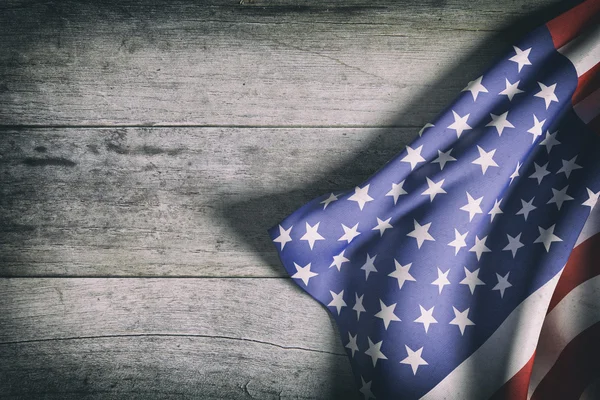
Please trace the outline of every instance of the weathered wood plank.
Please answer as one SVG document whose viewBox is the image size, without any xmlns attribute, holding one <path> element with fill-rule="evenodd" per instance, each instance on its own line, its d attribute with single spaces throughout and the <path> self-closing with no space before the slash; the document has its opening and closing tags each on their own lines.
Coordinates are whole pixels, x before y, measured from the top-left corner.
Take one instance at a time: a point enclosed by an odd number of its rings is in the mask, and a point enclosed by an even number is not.
<svg viewBox="0 0 600 400">
<path fill-rule="evenodd" d="M 0 280 L 0 392 L 3 398 L 41 397 L 46 398 L 172 398 L 179 397 L 244 399 L 297 398 L 356 398 L 356 390 L 346 355 L 332 321 L 324 309 L 287 279 L 165 279 L 14 278 Z"/>
<path fill-rule="evenodd" d="M 288 279 L 239 278 L 1 278 L 0 283 L 0 307 L 3 311 L 0 316 L 0 343 L 49 340 L 101 336 L 146 335 L 183 335 L 217 337 L 263 342 L 276 347 L 304 349 L 308 351 L 345 354 L 325 309 Z"/>
<path fill-rule="evenodd" d="M 123 338 L 94 338 L 54 342 L 24 343 L 8 346 L 0 345 L 0 390 L 2 399 L 61 399 L 197 399 L 359 399 L 346 356 L 281 349 L 252 342 L 234 342 L 220 338 L 182 337 L 127 337 Z"/>
<path fill-rule="evenodd" d="M 416 129 L 286 128 L 121 128 L 89 129 L 41 129 L 3 130 L 0 149 L 0 274 L 4 276 L 76 275 L 81 276 L 139 275 L 170 276 L 286 276 L 265 231 L 308 200 L 331 191 L 352 188 L 368 177 L 398 152 L 416 133 Z"/>
<path fill-rule="evenodd" d="M 506 50 L 510 40 L 550 13 L 537 12 L 557 3 L 553 0 L 537 0 L 526 3 L 493 0 L 426 2 L 379 0 L 313 2 L 247 0 L 241 4 L 236 0 L 197 3 L 191 1 L 111 2 L 79 1 L 57 2 L 35 1 L 7 1 L 0 5 L 0 125 L 60 125 L 169 124 L 234 125 L 421 126 L 498 55 Z"/>
</svg>

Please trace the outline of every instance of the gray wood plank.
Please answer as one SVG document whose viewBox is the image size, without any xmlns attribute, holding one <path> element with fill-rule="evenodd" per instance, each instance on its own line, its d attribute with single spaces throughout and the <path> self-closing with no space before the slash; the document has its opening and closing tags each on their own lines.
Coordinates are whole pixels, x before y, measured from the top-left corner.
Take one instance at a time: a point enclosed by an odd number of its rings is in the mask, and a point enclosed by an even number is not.
<svg viewBox="0 0 600 400">
<path fill-rule="evenodd" d="M 0 5 L 0 121 L 4 125 L 106 125 L 125 124 L 228 125 L 415 126 L 423 124 L 500 54 L 508 49 L 509 41 L 566 5 L 556 6 L 557 0 L 535 0 L 524 4 L 507 0 L 447 1 L 336 1 L 314 2 L 238 0 L 205 2 L 179 1 L 106 1 L 77 1 L 57 2 L 13 0 Z"/>
<path fill-rule="evenodd" d="M 194 337 L 126 337 L 122 338 L 94 338 L 56 342 L 24 343 L 8 346 L 0 345 L 0 389 L 3 399 L 212 399 L 359 399 L 358 392 L 345 356 L 280 349 L 256 343 Z"/>
<path fill-rule="evenodd" d="M 3 398 L 230 398 L 234 399 L 355 398 L 357 393 L 346 355 L 328 312 L 288 279 L 167 279 L 14 278 L 0 280 L 0 374 L 0 392 Z"/>
<path fill-rule="evenodd" d="M 310 199 L 329 192 L 352 188 L 368 177 L 395 155 L 416 133 L 416 129 L 295 128 L 147 128 L 65 129 L 3 129 L 0 150 L 0 276 L 287 276 L 265 231 Z"/>
<path fill-rule="evenodd" d="M 344 353 L 329 318 L 327 311 L 289 279 L 237 278 L 1 278 L 0 283 L 0 307 L 3 311 L 0 316 L 0 343 L 50 340 L 102 336 L 145 335 L 166 335 L 219 337 L 260 342 L 276 347 L 305 349 L 306 351 Z"/>
</svg>

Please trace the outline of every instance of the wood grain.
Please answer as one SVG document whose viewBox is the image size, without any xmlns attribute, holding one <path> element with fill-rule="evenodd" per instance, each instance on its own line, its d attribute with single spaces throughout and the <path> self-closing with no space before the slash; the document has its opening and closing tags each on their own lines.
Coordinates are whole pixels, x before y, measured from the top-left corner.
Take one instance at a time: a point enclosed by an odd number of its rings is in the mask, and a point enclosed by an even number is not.
<svg viewBox="0 0 600 400">
<path fill-rule="evenodd" d="M 285 276 L 266 231 L 306 201 L 331 191 L 352 188 L 368 177 L 395 155 L 416 133 L 415 129 L 245 128 L 180 128 L 30 129 L 4 130 L 0 150 L 0 275 L 10 276 Z"/>
<path fill-rule="evenodd" d="M 326 310 L 288 279 L 222 278 L 141 278 L 2 278 L 0 283 L 2 315 L 0 315 L 0 343 L 77 339 L 82 337 L 147 335 L 219 337 L 230 340 L 261 342 L 274 347 L 303 349 L 307 351 L 344 354 Z"/>
<path fill-rule="evenodd" d="M 359 396 L 345 355 L 319 354 L 294 350 L 286 350 L 248 342 L 239 343 L 217 338 L 185 337 L 119 337 L 115 338 L 91 338 L 79 340 L 20 344 L 0 347 L 0 389 L 3 399 L 148 399 L 278 399 L 339 399 L 358 400 Z"/>
<path fill-rule="evenodd" d="M 20 0 L 4 2 L 0 7 L 0 106 L 0 125 L 206 125 L 342 126 L 355 125 L 380 126 L 421 126 L 442 108 L 495 58 L 506 51 L 516 34 L 537 25 L 552 0 L 517 2 L 487 0 L 469 1 L 335 1 L 315 2 L 231 0 L 201 3 L 186 1 L 76 1 L 56 2 Z"/>
<path fill-rule="evenodd" d="M 0 279 L 0 377 L 1 398 L 172 398 L 176 397 L 254 399 L 287 398 L 355 398 L 357 393 L 347 358 L 333 323 L 326 311 L 288 279 L 110 279 L 68 278 L 55 279 Z"/>
</svg>

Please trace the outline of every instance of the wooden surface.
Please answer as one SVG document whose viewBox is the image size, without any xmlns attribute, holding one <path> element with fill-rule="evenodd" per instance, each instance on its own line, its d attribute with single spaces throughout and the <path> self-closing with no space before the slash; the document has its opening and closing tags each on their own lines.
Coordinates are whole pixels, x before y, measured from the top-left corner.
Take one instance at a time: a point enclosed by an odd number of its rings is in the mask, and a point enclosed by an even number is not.
<svg viewBox="0 0 600 400">
<path fill-rule="evenodd" d="M 466 85 L 507 49 L 512 40 L 569 6 L 550 0 L 516 2 L 508 0 L 342 1 L 231 0 L 194 1 L 6 1 L 0 4 L 0 256 L 0 398 L 89 399 L 221 398 L 226 399 L 359 398 L 345 352 L 329 314 L 287 279 L 265 230 L 314 196 L 355 186 L 373 173 L 395 154 Z"/>
<path fill-rule="evenodd" d="M 308 398 L 338 396 L 351 399 L 355 394 L 349 365 L 333 326 L 323 309 L 294 285 L 267 279 L 205 279 L 199 278 L 143 279 L 98 278 L 80 279 L 31 278 L 27 279 L 6 279 L 0 282 L 0 308 L 5 313 L 0 316 L 0 377 L 0 393 L 34 394 L 51 398 L 109 395 L 144 398 L 177 397 L 181 395 L 204 398 Z M 28 378 L 29 385 L 19 383 L 25 374 Z"/>
</svg>

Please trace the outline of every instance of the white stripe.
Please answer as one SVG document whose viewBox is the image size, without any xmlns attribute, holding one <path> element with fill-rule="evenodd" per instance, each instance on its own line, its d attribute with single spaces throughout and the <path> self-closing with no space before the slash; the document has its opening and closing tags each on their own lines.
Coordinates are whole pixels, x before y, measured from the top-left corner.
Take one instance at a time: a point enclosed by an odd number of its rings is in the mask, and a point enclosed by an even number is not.
<svg viewBox="0 0 600 400">
<path fill-rule="evenodd" d="M 577 240 L 575 247 L 577 246 L 594 235 L 600 232 L 600 202 L 591 212 Z"/>
<path fill-rule="evenodd" d="M 584 282 L 569 292 L 547 316 L 541 333 L 530 382 L 528 398 L 530 398 L 542 379 L 550 370 L 555 363 L 563 349 L 579 334 L 600 320 L 600 309 L 598 305 L 600 301 L 600 275 Z"/>
<path fill-rule="evenodd" d="M 572 62 L 576 69 L 578 76 L 582 76 L 586 72 L 600 62 L 600 26 L 596 26 L 575 39 L 569 42 L 558 50 Z"/>
<path fill-rule="evenodd" d="M 489 398 L 505 383 L 517 373 L 531 358 L 535 350 L 548 305 L 562 271 L 522 302 L 505 320 L 486 342 L 422 398 L 425 399 L 456 399 L 464 400 Z"/>
<path fill-rule="evenodd" d="M 585 98 L 573 106 L 575 112 L 584 123 L 588 123 L 600 114 L 600 89 L 597 89 Z"/>
<path fill-rule="evenodd" d="M 562 347 L 554 349 L 548 346 L 548 336 L 551 339 L 556 332 L 559 320 L 554 320 L 547 318 L 544 323 L 540 337 L 540 342 L 536 350 L 536 356 L 530 382 L 528 398 L 531 397 L 535 389 L 556 360 L 557 355 L 548 355 L 547 352 L 560 352 L 568 342 L 563 343 Z M 600 232 L 600 207 L 595 207 L 592 210 L 577 240 L 575 247 Z M 580 291 L 576 292 L 572 291 L 566 297 L 561 300 L 557 306 L 566 307 L 563 302 L 568 298 L 574 299 L 571 296 L 582 292 Z M 552 362 L 549 366 L 546 363 Z M 549 314 L 553 314 L 555 309 Z M 574 289 L 578 290 L 581 286 Z M 562 321 L 569 323 L 570 321 Z M 550 360 L 554 357 L 554 361 Z"/>
</svg>

